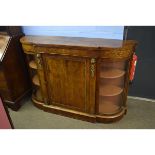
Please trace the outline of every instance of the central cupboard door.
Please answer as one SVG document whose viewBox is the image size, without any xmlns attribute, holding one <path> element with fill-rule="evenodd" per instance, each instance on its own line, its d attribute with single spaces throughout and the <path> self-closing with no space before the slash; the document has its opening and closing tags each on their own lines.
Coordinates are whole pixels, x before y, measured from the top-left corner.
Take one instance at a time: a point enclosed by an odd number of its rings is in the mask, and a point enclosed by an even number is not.
<svg viewBox="0 0 155 155">
<path fill-rule="evenodd" d="M 47 81 L 47 85 L 48 93 L 50 101 L 50 104 L 55 105 L 61 106 L 62 107 L 84 112 L 89 112 L 89 103 L 90 97 L 89 88 L 90 90 L 89 84 L 90 80 L 89 73 L 89 59 L 76 57 L 62 56 L 44 55 L 44 64 L 46 68 L 45 71 Z"/>
</svg>

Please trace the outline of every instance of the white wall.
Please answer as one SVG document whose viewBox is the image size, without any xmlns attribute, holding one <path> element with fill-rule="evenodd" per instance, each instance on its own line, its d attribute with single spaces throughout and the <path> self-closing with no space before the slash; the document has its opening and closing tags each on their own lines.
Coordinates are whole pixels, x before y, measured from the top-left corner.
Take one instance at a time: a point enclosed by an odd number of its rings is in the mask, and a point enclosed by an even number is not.
<svg viewBox="0 0 155 155">
<path fill-rule="evenodd" d="M 38 35 L 55 36 L 69 36 L 82 37 L 99 38 L 117 39 L 123 39 L 123 36 L 124 26 L 23 26 L 23 32 L 27 35 Z"/>
</svg>

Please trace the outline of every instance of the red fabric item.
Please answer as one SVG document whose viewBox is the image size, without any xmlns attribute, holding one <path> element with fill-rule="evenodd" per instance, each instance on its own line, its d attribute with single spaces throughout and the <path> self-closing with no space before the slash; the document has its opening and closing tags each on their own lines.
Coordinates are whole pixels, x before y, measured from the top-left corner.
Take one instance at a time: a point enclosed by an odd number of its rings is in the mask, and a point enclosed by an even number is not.
<svg viewBox="0 0 155 155">
<path fill-rule="evenodd" d="M 133 57 L 131 65 L 130 74 L 130 81 L 132 82 L 134 78 L 136 67 L 136 65 L 138 57 L 134 54 Z"/>
<path fill-rule="evenodd" d="M 0 129 L 12 129 L 10 122 L 8 118 L 8 116 L 3 105 L 1 98 L 0 99 Z"/>
</svg>

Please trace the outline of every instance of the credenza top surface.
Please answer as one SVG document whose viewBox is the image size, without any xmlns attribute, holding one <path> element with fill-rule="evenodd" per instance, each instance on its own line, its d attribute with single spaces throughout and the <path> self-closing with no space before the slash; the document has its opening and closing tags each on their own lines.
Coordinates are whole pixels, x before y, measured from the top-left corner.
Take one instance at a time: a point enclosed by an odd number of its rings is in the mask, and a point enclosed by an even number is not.
<svg viewBox="0 0 155 155">
<path fill-rule="evenodd" d="M 125 48 L 129 46 L 131 47 L 132 46 L 136 45 L 136 41 L 132 40 L 123 41 L 123 40 L 106 39 L 98 38 L 91 38 L 77 37 L 73 37 L 55 36 L 25 36 L 20 39 L 20 40 L 22 44 L 38 45 L 43 46 L 55 47 L 58 46 L 66 47 L 66 46 L 71 48 L 72 47 L 90 48 L 94 49 L 111 48 Z"/>
</svg>

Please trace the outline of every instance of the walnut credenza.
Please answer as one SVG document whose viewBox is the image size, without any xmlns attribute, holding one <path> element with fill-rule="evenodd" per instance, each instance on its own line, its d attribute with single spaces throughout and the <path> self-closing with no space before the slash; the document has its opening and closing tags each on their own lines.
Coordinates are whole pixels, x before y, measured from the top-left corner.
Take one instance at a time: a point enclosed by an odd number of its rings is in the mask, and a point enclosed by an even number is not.
<svg viewBox="0 0 155 155">
<path fill-rule="evenodd" d="M 107 123 L 116 121 L 123 117 L 127 110 L 127 106 L 126 103 L 128 90 L 130 65 L 133 53 L 135 49 L 136 43 L 135 41 L 126 41 L 103 39 L 84 38 L 72 37 L 57 37 L 35 36 L 25 36 L 20 39 L 25 54 L 26 53 L 32 79 L 34 86 L 32 97 L 32 101 L 37 107 L 46 111 L 75 118 L 93 122 L 102 122 Z"/>
</svg>

